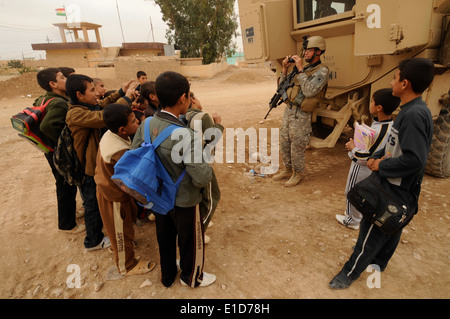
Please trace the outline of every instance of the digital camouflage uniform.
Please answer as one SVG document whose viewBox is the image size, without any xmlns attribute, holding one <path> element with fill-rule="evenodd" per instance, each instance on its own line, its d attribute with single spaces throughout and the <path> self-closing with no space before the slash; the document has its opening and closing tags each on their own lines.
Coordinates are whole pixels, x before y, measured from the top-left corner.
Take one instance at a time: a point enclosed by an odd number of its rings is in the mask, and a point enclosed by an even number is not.
<svg viewBox="0 0 450 319">
<path fill-rule="evenodd" d="M 310 103 L 315 100 L 317 105 L 319 100 L 323 95 L 329 78 L 329 69 L 319 63 L 308 66 L 293 79 L 294 83 L 294 87 L 288 90 L 288 100 L 286 100 L 287 105 L 284 113 L 280 132 L 282 157 L 283 163 L 287 169 L 292 169 L 301 174 L 305 168 L 305 151 L 310 139 L 310 135 L 312 131 L 311 120 L 311 113 L 302 111 L 301 106 L 307 102 Z M 287 77 L 283 73 L 280 80 L 282 81 Z"/>
</svg>

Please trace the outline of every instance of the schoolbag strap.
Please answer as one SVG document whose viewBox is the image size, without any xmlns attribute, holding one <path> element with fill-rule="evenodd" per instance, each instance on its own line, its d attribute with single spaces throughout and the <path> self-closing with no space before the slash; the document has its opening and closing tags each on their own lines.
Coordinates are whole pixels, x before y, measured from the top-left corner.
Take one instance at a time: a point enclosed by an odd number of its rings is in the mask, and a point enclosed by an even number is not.
<svg viewBox="0 0 450 319">
<path fill-rule="evenodd" d="M 184 169 L 178 178 L 176 182 L 177 187 L 181 182 L 181 181 L 185 175 L 186 173 L 186 169 Z"/>
<path fill-rule="evenodd" d="M 150 130 L 149 127 L 150 122 L 153 117 L 149 117 L 145 120 L 144 135 L 145 143 L 147 144 L 151 144 Z"/>
<path fill-rule="evenodd" d="M 154 149 L 155 149 L 167 138 L 171 135 L 173 131 L 179 128 L 180 128 L 180 126 L 173 124 L 170 125 L 163 130 L 156 138 L 152 144 L 151 141 L 150 132 L 150 128 L 149 126 L 150 122 L 153 117 L 148 117 L 145 121 L 145 128 L 144 126 L 145 134 L 145 142 L 147 145 L 149 144 L 153 145 Z M 179 185 L 186 173 L 186 169 L 184 169 L 178 178 L 175 185 Z"/>
<path fill-rule="evenodd" d="M 41 102 L 41 105 L 38 107 L 40 111 L 44 114 L 45 114 L 47 105 L 54 99 L 54 97 L 49 99 L 50 100 L 45 101 L 45 97 L 44 96 Z"/>
<path fill-rule="evenodd" d="M 150 118 L 146 119 L 145 126 L 145 142 L 148 146 L 148 144 L 152 144 L 155 149 L 166 139 L 171 135 L 173 131 L 181 127 L 177 125 L 173 124 L 172 124 L 167 127 L 157 136 L 153 142 L 153 144 L 151 141 L 150 134 L 150 130 L 149 126 L 150 122 L 153 117 L 148 117 Z"/>
</svg>

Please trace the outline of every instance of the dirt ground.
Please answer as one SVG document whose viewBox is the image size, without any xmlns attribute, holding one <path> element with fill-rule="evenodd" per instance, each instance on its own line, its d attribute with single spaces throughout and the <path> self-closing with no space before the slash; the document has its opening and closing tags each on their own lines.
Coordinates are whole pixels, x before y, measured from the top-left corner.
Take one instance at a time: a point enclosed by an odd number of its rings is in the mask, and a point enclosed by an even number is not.
<svg viewBox="0 0 450 319">
<path fill-rule="evenodd" d="M 213 219 L 214 225 L 206 231 L 212 240 L 206 247 L 205 271 L 217 275 L 217 282 L 209 287 L 193 289 L 181 286 L 178 279 L 172 288 L 165 288 L 160 282 L 159 258 L 154 223 L 149 222 L 140 227 L 136 226 L 137 255 L 157 261 L 156 269 L 146 275 L 132 276 L 116 281 L 105 281 L 106 272 L 113 264 L 112 253 L 107 250 L 86 253 L 83 244 L 84 234 L 70 235 L 58 231 L 54 179 L 42 154 L 20 139 L 10 125 L 10 117 L 32 103 L 41 91 L 33 84 L 35 74 L 0 82 L 0 186 L 0 228 L 0 299 L 91 299 L 312 299 L 445 298 L 450 298 L 449 237 L 450 179 L 441 179 L 426 175 L 421 193 L 419 213 L 404 231 L 401 242 L 386 271 L 379 275 L 380 288 L 369 288 L 373 273 L 366 272 L 347 290 L 335 291 L 328 288 L 328 283 L 341 268 L 350 255 L 359 232 L 345 228 L 337 223 L 334 214 L 343 213 L 345 204 L 344 190 L 350 161 L 344 148 L 345 139 L 340 139 L 333 149 L 311 149 L 307 151 L 306 179 L 295 188 L 285 189 L 281 182 L 273 182 L 270 176 L 250 178 L 244 174 L 257 164 L 224 162 L 213 164 L 221 187 L 222 197 Z M 266 69 L 231 68 L 210 80 L 191 79 L 192 90 L 201 101 L 205 111 L 220 113 L 225 128 L 280 128 L 283 106 L 273 110 L 267 121 L 261 122 L 268 109 L 268 103 L 275 90 L 275 75 Z M 71 265 L 79 265 L 80 287 L 70 288 L 67 284 L 75 273 Z"/>
</svg>

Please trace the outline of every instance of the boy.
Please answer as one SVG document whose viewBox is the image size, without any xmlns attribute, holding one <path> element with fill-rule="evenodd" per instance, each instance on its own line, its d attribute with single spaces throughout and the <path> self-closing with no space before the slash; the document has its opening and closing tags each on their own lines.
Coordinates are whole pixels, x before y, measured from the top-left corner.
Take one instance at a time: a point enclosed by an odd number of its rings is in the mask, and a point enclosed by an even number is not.
<svg viewBox="0 0 450 319">
<path fill-rule="evenodd" d="M 141 88 L 141 96 L 145 98 L 148 102 L 148 104 L 145 110 L 145 117 L 153 116 L 153 114 L 161 109 L 159 100 L 158 99 L 155 88 L 155 83 L 154 81 L 150 81 L 145 83 L 144 83 Z"/>
<path fill-rule="evenodd" d="M 98 98 L 97 104 L 104 107 L 109 104 L 118 102 L 117 103 L 131 106 L 134 99 L 136 95 L 135 90 L 137 83 L 132 80 L 126 83 L 123 83 L 121 88 L 117 91 L 113 91 L 107 95 L 105 94 L 108 92 L 105 86 L 104 81 L 98 78 L 93 78 L 95 88 L 99 95 L 99 100 Z"/>
<path fill-rule="evenodd" d="M 104 99 L 105 95 L 105 94 L 107 91 L 107 90 L 103 81 L 104 80 L 102 80 L 98 78 L 93 78 L 94 83 L 96 91 L 98 92 L 100 101 L 101 100 Z"/>
<path fill-rule="evenodd" d="M 345 146 L 349 152 L 349 156 L 352 160 L 348 176 L 345 192 L 346 195 L 355 184 L 366 178 L 371 174 L 371 170 L 367 166 L 367 161 L 370 156 L 384 147 L 388 137 L 393 120 L 391 115 L 398 107 L 400 103 L 400 99 L 392 95 L 392 89 L 387 88 L 376 91 L 373 95 L 369 108 L 369 112 L 374 118 L 371 128 L 376 131 L 375 140 L 373 144 L 366 150 L 356 148 L 352 138 Z M 346 200 L 346 210 L 344 215 L 337 214 L 336 218 L 339 223 L 351 229 L 358 230 L 362 215 Z"/>
<path fill-rule="evenodd" d="M 182 162 L 173 161 L 172 150 L 180 141 L 168 138 L 156 149 L 156 153 L 167 171 L 175 181 L 185 168 L 186 173 L 179 186 L 174 209 L 166 215 L 156 214 L 156 229 L 159 248 L 161 269 L 162 274 L 161 279 L 163 285 L 169 287 L 173 285 L 177 272 L 176 258 L 177 254 L 177 235 L 180 254 L 180 266 L 181 270 L 180 279 L 181 284 L 193 287 L 199 286 L 203 287 L 212 284 L 216 279 L 215 275 L 203 272 L 204 260 L 204 232 L 199 211 L 197 206 L 202 199 L 201 189 L 210 182 L 212 175 L 212 170 L 202 157 L 199 163 L 194 161 L 194 132 L 188 128 L 178 119 L 180 114 L 185 114 L 190 104 L 190 85 L 186 78 L 180 74 L 171 71 L 160 74 L 156 80 L 156 93 L 163 109 L 155 114 L 150 123 L 150 133 L 152 142 L 166 127 L 172 124 L 182 127 L 183 141 L 187 141 L 191 147 L 186 153 L 184 149 L 180 150 L 182 157 Z M 144 132 L 145 125 L 141 125 L 137 131 L 133 140 L 132 148 L 138 148 L 145 139 Z"/>
<path fill-rule="evenodd" d="M 114 173 L 114 166 L 121 157 L 131 147 L 131 141 L 130 136 L 135 134 L 139 124 L 135 116 L 130 107 L 120 104 L 110 104 L 103 109 L 103 119 L 106 125 L 109 130 L 105 133 L 100 142 L 96 162 L 95 174 L 94 178 L 97 186 L 97 198 L 103 223 L 111 242 L 111 246 L 114 253 L 115 262 L 121 275 L 130 275 L 147 273 L 152 270 L 155 266 L 154 262 L 140 260 L 139 262 L 135 257 L 133 245 L 134 237 L 134 230 L 133 223 L 137 215 L 137 208 L 133 198 L 124 193 L 110 178 Z"/>
<path fill-rule="evenodd" d="M 58 67 L 65 77 L 67 78 L 71 75 L 75 74 L 75 69 L 70 67 Z"/>
<path fill-rule="evenodd" d="M 69 77 L 66 82 L 66 87 L 67 93 L 70 98 L 69 109 L 67 113 L 66 120 L 68 127 L 72 133 L 73 144 L 80 162 L 84 164 L 85 168 L 85 176 L 84 181 L 80 187 L 84 202 L 85 214 L 86 236 L 84 240 L 84 245 L 87 250 L 96 250 L 109 247 L 110 243 L 109 238 L 103 234 L 102 229 L 103 225 L 100 214 L 96 197 L 96 186 L 94 178 L 96 159 L 100 137 L 100 130 L 105 127 L 101 108 L 97 103 L 99 95 L 95 88 L 93 79 L 85 75 L 76 74 Z"/>
<path fill-rule="evenodd" d="M 190 91 L 191 104 L 186 113 L 185 118 L 188 127 L 194 130 L 198 127 L 202 129 L 203 147 L 216 139 L 220 139 L 223 133 L 224 128 L 221 122 L 221 117 L 215 113 L 211 117 L 209 114 L 202 111 L 202 106 L 200 100 Z M 202 197 L 202 201 L 199 205 L 200 212 L 202 219 L 205 232 L 208 227 L 213 225 L 211 219 L 220 198 L 220 191 L 217 179 L 213 170 L 213 176 L 211 182 L 203 188 Z M 209 129 L 215 129 L 211 139 L 205 139 L 203 134 Z M 210 237 L 205 234 L 205 244 L 209 243 Z"/>
<path fill-rule="evenodd" d="M 146 82 L 147 82 L 147 74 L 143 71 L 138 71 L 136 75 L 137 79 L 137 82 L 140 84 L 136 87 L 135 91 L 136 90 L 139 94 L 141 90 L 141 86 Z"/>
<path fill-rule="evenodd" d="M 52 99 L 46 107 L 46 115 L 40 125 L 40 129 L 43 134 L 48 137 L 54 149 L 56 147 L 58 138 L 65 124 L 65 120 L 68 107 L 68 99 L 65 86 L 66 82 L 66 78 L 60 70 L 56 68 L 48 68 L 38 72 L 37 77 L 38 84 L 47 92 L 44 95 L 36 99 L 34 105 L 37 106 L 41 105 L 42 101 Z M 62 231 L 74 234 L 79 233 L 85 230 L 85 226 L 76 224 L 76 201 L 77 187 L 67 183 L 62 175 L 58 171 L 54 165 L 53 158 L 53 152 L 44 155 L 49 164 L 56 182 L 57 207 L 58 211 L 58 229 Z"/>
<path fill-rule="evenodd" d="M 401 109 L 393 124 L 385 148 L 377 152 L 368 160 L 367 165 L 372 171 L 378 171 L 381 177 L 387 178 L 390 183 L 397 185 L 415 194 L 418 199 L 433 133 L 433 123 L 431 113 L 426 104 L 422 100 L 421 95 L 430 85 L 434 77 L 434 65 L 430 60 L 423 58 L 414 58 L 401 61 L 391 83 L 393 94 L 401 99 Z M 329 283 L 330 288 L 337 289 L 348 288 L 370 264 L 376 264 L 380 271 L 384 271 L 397 246 L 401 236 L 402 230 L 392 235 L 385 234 L 362 217 L 359 236 L 353 253 L 340 272 Z"/>
</svg>

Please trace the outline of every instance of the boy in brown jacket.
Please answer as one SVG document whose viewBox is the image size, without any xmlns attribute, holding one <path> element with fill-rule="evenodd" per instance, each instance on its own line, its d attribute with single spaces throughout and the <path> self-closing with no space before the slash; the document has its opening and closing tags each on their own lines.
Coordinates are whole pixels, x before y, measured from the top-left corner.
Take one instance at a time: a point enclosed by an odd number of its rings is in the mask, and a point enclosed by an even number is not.
<svg viewBox="0 0 450 319">
<path fill-rule="evenodd" d="M 94 178 L 96 159 L 101 133 L 101 129 L 107 127 L 103 121 L 102 106 L 98 104 L 99 94 L 96 90 L 93 79 L 85 75 L 75 74 L 66 79 L 66 92 L 70 99 L 69 104 L 69 109 L 66 116 L 66 122 L 72 134 L 74 148 L 80 161 L 85 167 L 85 178 L 83 184 L 80 186 L 84 202 L 85 214 L 86 236 L 84 240 L 84 245 L 87 250 L 95 250 L 110 247 L 110 241 L 108 237 L 104 235 L 102 231 L 103 225 L 98 206 L 96 195 L 96 186 Z M 126 85 L 122 87 L 122 95 L 129 89 Z"/>
<path fill-rule="evenodd" d="M 94 178 L 97 185 L 97 198 L 102 219 L 107 233 L 110 239 L 112 249 L 114 253 L 116 264 L 121 275 L 126 275 L 143 274 L 152 270 L 155 266 L 154 262 L 141 260 L 139 262 L 135 257 L 133 245 L 134 239 L 134 232 L 133 223 L 137 216 L 137 209 L 134 199 L 125 193 L 111 180 L 111 176 L 114 175 L 114 166 L 121 157 L 131 147 L 131 141 L 130 136 L 134 135 L 139 125 L 137 118 L 130 107 L 120 104 L 110 104 L 103 109 L 103 119 L 106 125 L 109 130 L 105 133 L 100 141 Z"/>
</svg>

